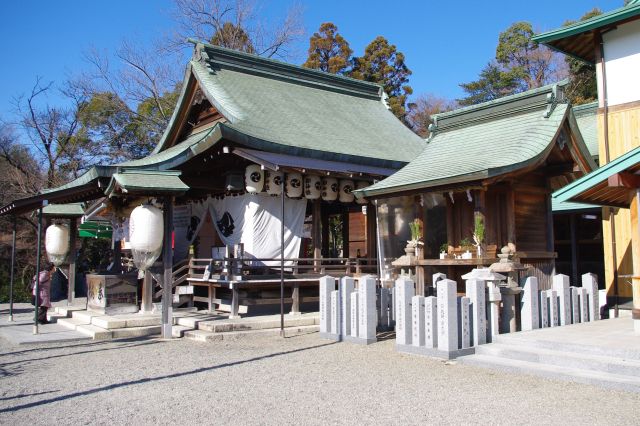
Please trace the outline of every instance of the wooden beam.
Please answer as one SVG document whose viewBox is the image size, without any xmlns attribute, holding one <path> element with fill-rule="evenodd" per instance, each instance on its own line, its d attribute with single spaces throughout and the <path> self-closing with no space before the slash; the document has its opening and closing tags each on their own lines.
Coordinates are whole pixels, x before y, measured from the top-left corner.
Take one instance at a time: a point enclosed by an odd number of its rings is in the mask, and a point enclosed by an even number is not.
<svg viewBox="0 0 640 426">
<path fill-rule="evenodd" d="M 366 219 L 366 248 L 367 252 L 365 257 L 370 258 L 377 258 L 377 225 L 376 214 L 377 216 L 376 205 L 370 203 L 366 205 L 367 210 Z"/>
<path fill-rule="evenodd" d="M 164 198 L 163 215 L 164 224 L 163 243 L 163 278 L 162 301 L 162 326 L 161 330 L 163 339 L 172 339 L 172 314 L 171 310 L 173 301 L 172 290 L 173 249 L 172 244 L 173 218 L 173 205 L 174 199 L 171 195 Z"/>
<path fill-rule="evenodd" d="M 446 201 L 446 217 L 447 237 L 448 251 L 450 252 L 454 249 L 455 243 L 454 226 L 454 222 L 453 211 L 454 205 L 451 201 L 448 195 L 445 195 Z"/>
<path fill-rule="evenodd" d="M 76 263 L 77 251 L 76 247 L 77 237 L 78 232 L 77 229 L 77 218 L 71 218 L 70 221 L 69 232 L 70 230 L 70 245 L 69 262 L 68 285 L 68 293 L 67 304 L 69 307 L 72 303 L 75 296 L 76 270 Z"/>
<path fill-rule="evenodd" d="M 576 218 L 577 214 L 573 213 L 569 215 L 570 223 L 570 230 L 571 252 L 571 269 L 572 273 L 571 278 L 571 282 L 576 283 L 578 282 L 578 245 L 576 229 Z"/>
<path fill-rule="evenodd" d="M 349 231 L 349 213 L 344 211 L 341 215 L 342 227 L 342 250 L 343 256 L 341 257 L 348 258 L 349 256 L 349 238 L 350 240 Z"/>
<path fill-rule="evenodd" d="M 313 255 L 314 259 L 320 259 L 322 255 L 322 235 L 321 230 L 322 226 L 321 221 L 321 199 L 313 199 L 312 224 L 312 233 L 313 251 Z M 317 272 L 320 265 L 320 261 L 318 260 L 314 262 L 314 270 Z"/>
<path fill-rule="evenodd" d="M 516 236 L 515 213 L 515 196 L 514 192 L 511 187 L 507 192 L 506 214 L 507 230 L 507 244 L 514 253 L 516 250 Z"/>
<path fill-rule="evenodd" d="M 322 257 L 322 253 L 329 254 L 329 216 L 324 205 L 322 205 L 321 208 L 321 216 L 320 214 L 322 228 L 321 229 L 321 243 L 322 251 L 320 257 Z"/>
<path fill-rule="evenodd" d="M 626 172 L 621 172 L 608 177 L 608 187 L 622 187 L 631 189 L 635 189 L 640 188 L 640 175 L 638 175 Z"/>
</svg>

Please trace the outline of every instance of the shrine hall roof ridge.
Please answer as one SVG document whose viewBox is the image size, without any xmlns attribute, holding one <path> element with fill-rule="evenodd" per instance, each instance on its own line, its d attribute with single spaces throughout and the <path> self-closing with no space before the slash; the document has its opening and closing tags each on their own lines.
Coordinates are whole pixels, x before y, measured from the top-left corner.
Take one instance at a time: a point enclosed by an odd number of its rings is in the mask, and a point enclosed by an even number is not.
<svg viewBox="0 0 640 426">
<path fill-rule="evenodd" d="M 330 73 L 289 63 L 276 59 L 214 45 L 205 42 L 189 39 L 196 47 L 196 59 L 204 59 L 213 67 L 218 66 L 250 73 L 264 75 L 276 78 L 289 79 L 304 83 L 321 86 L 327 90 L 342 92 L 346 91 L 357 95 L 380 99 L 383 93 L 383 86 L 377 83 L 357 79 L 343 75 Z"/>
<path fill-rule="evenodd" d="M 432 188 L 451 188 L 464 187 L 470 183 L 520 170 L 545 158 L 565 121 L 575 136 L 580 150 L 594 169 L 595 165 L 583 141 L 576 121 L 570 106 L 564 102 L 560 87 L 550 85 L 529 92 L 439 115 L 435 134 L 429 140 L 427 147 L 417 158 L 391 176 L 355 193 L 360 196 L 375 197 L 397 193 Z M 451 120 L 443 125 L 442 116 Z M 540 103 L 540 98 L 546 98 L 546 104 Z M 529 104 L 521 101 L 529 99 Z M 514 108 L 509 108 L 510 102 Z"/>
<path fill-rule="evenodd" d="M 386 95 L 380 85 L 328 73 L 203 43 L 197 43 L 192 60 L 188 64 L 184 88 L 194 79 L 209 102 L 224 116 L 225 120 L 216 124 L 220 131 L 219 137 L 229 140 L 247 148 L 263 150 L 276 153 L 298 155 L 321 160 L 346 162 L 377 167 L 399 169 L 418 155 L 426 145 L 425 141 L 410 130 L 390 111 L 385 99 Z M 160 153 L 172 147 L 175 142 L 164 135 L 153 153 Z M 169 127 L 178 125 L 173 117 Z M 184 91 L 178 104 L 183 103 Z"/>
</svg>

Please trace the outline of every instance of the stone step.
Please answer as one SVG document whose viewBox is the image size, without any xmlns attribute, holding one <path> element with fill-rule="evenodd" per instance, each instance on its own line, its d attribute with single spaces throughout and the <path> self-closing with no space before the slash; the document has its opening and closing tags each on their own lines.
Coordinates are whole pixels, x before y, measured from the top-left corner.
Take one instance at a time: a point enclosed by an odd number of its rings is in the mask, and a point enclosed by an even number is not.
<svg viewBox="0 0 640 426">
<path fill-rule="evenodd" d="M 140 327 L 157 326 L 161 325 L 161 317 L 157 315 L 149 316 L 151 315 L 147 315 L 129 314 L 131 315 L 105 316 L 96 316 L 91 318 L 91 324 L 95 325 L 99 327 L 112 330 L 126 328 Z"/>
<path fill-rule="evenodd" d="M 131 338 L 148 336 L 157 335 L 161 334 L 162 325 L 156 325 L 152 326 L 130 327 L 119 329 L 115 329 L 111 330 L 113 339 L 126 338 Z"/>
<path fill-rule="evenodd" d="M 94 340 L 109 340 L 113 338 L 112 331 L 108 330 L 89 324 L 81 324 L 76 327 L 76 331 L 77 331 L 90 337 Z"/>
<path fill-rule="evenodd" d="M 91 320 L 93 317 L 104 316 L 103 314 L 85 310 L 78 310 L 72 312 L 71 318 L 82 320 L 86 322 L 87 324 L 91 323 Z"/>
<path fill-rule="evenodd" d="M 217 320 L 228 317 L 226 315 L 207 314 L 209 315 L 198 315 L 188 316 L 174 317 L 174 324 L 188 327 L 193 329 L 198 328 L 198 325 L 200 322 L 207 321 Z"/>
<path fill-rule="evenodd" d="M 553 379 L 591 384 L 614 389 L 618 389 L 640 393 L 640 377 L 630 376 L 554 365 L 549 365 L 513 359 L 477 354 L 458 358 L 457 362 L 464 364 L 514 373 L 521 373 L 544 377 Z"/>
<path fill-rule="evenodd" d="M 80 319 L 71 317 L 72 318 L 60 318 L 57 320 L 57 324 L 61 325 L 71 330 L 76 330 L 77 327 L 81 325 L 89 325 L 89 322 L 84 319 Z"/>
<path fill-rule="evenodd" d="M 73 312 L 78 311 L 86 310 L 87 309 L 83 306 L 58 306 L 54 308 L 55 313 L 56 313 L 66 317 L 71 317 Z"/>
<path fill-rule="evenodd" d="M 172 328 L 172 336 L 175 338 L 182 338 L 186 332 L 194 330 L 193 328 L 181 325 L 173 325 Z"/>
<path fill-rule="evenodd" d="M 640 350 L 635 350 L 628 348 L 619 348 L 601 345 L 594 345 L 566 342 L 558 340 L 545 339 L 543 334 L 538 330 L 523 332 L 494 336 L 493 343 L 499 343 L 514 346 L 545 349 L 582 354 L 587 354 L 620 358 L 640 361 Z M 577 325 L 564 326 L 567 328 L 574 327 Z M 534 334 L 541 334 L 539 337 Z"/>
<path fill-rule="evenodd" d="M 254 318 L 246 318 L 241 320 L 203 321 L 198 323 L 198 329 L 213 332 L 225 332 L 249 330 L 276 329 L 280 328 L 280 318 L 274 318 L 266 319 L 258 317 Z M 319 321 L 319 317 L 307 317 L 285 316 L 284 324 L 285 328 L 305 326 L 318 325 Z"/>
<path fill-rule="evenodd" d="M 498 357 L 557 366 L 596 371 L 640 377 L 640 361 L 615 357 L 599 355 L 594 355 L 587 353 L 568 352 L 521 345 L 510 345 L 497 343 L 476 346 L 476 354 Z"/>
<path fill-rule="evenodd" d="M 56 323 L 59 319 L 68 318 L 66 315 L 64 315 L 54 312 L 48 312 L 47 315 L 47 320 L 51 323 Z"/>
<path fill-rule="evenodd" d="M 187 339 L 203 342 L 208 342 L 228 340 L 235 340 L 263 336 L 271 336 L 275 337 L 280 335 L 280 328 L 271 328 L 269 329 L 245 330 L 240 331 L 214 332 L 202 330 L 199 329 L 185 332 L 183 336 Z M 319 325 L 308 325 L 306 326 L 302 326 L 290 327 L 285 329 L 285 335 L 290 336 L 300 334 L 319 332 Z"/>
</svg>

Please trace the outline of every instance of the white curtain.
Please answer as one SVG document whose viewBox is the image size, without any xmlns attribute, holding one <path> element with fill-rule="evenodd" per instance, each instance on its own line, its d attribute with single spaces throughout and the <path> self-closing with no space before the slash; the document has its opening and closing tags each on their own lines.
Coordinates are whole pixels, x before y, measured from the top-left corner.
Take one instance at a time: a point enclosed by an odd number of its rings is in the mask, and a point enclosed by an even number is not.
<svg viewBox="0 0 640 426">
<path fill-rule="evenodd" d="M 236 197 L 228 196 L 221 199 L 210 199 L 208 203 L 210 212 L 219 235 L 224 244 L 228 246 L 243 242 L 246 256 L 254 258 L 276 258 L 280 257 L 281 239 L 281 197 L 272 197 L 266 194 L 245 194 Z M 303 231 L 306 206 L 306 199 L 297 200 L 285 198 L 284 221 L 285 225 L 284 246 L 284 258 L 298 258 Z"/>
<path fill-rule="evenodd" d="M 187 204 L 174 207 L 174 261 L 177 262 L 187 257 L 189 247 L 193 242 L 197 236 L 204 222 L 205 215 L 208 210 L 208 201 L 201 201 L 197 202 L 191 202 Z"/>
</svg>

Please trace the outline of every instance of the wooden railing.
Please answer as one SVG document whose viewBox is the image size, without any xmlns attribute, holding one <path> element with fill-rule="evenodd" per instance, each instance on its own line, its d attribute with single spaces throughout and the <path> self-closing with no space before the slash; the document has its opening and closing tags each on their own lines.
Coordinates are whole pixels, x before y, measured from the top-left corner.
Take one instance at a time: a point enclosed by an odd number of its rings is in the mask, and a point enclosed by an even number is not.
<svg viewBox="0 0 640 426">
<path fill-rule="evenodd" d="M 188 278 L 203 279 L 208 268 L 209 279 L 228 279 L 232 276 L 236 279 L 243 279 L 258 278 L 262 276 L 272 276 L 280 274 L 280 258 L 253 258 L 249 259 L 233 258 L 216 259 L 200 258 L 193 258 L 189 260 L 188 273 Z M 377 274 L 377 260 L 369 258 L 284 258 L 284 271 L 287 277 L 319 276 L 328 274 L 339 275 L 348 275 Z"/>
<path fill-rule="evenodd" d="M 177 286 L 186 283 L 188 278 L 188 274 L 190 269 L 190 264 L 189 259 L 185 259 L 181 261 L 174 264 L 172 272 L 172 291 Z M 153 294 L 155 298 L 160 298 L 162 294 L 162 287 L 163 283 L 161 274 L 152 274 L 153 279 L 161 288 Z"/>
</svg>

